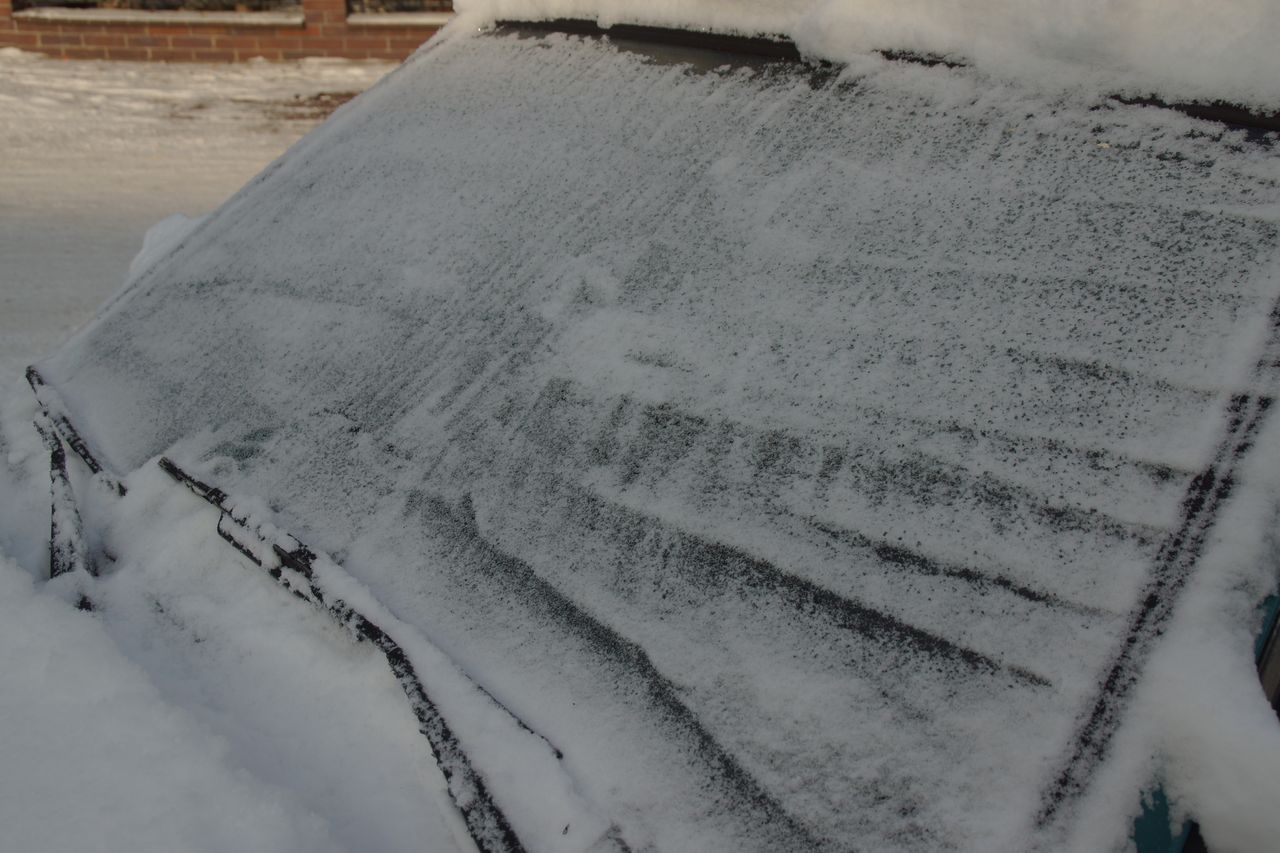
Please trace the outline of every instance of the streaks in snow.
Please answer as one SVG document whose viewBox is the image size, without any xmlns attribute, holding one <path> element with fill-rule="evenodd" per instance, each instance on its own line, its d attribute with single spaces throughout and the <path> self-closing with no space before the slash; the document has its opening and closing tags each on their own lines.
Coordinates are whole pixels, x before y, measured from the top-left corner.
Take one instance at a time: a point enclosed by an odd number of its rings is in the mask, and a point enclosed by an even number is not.
<svg viewBox="0 0 1280 853">
<path fill-rule="evenodd" d="M 1132 540 L 1140 545 L 1148 545 L 1160 532 L 1153 526 L 1126 521 L 1091 508 L 1087 509 L 1062 502 L 1055 502 L 1026 486 L 1006 481 L 986 471 L 972 472 L 959 465 L 912 454 L 904 459 L 887 462 L 850 462 L 845 466 L 857 488 L 866 493 L 883 495 L 891 492 L 908 497 L 920 505 L 969 502 L 994 525 L 1006 523 L 1012 518 L 1025 517 L 1028 522 L 1054 532 L 1072 531 L 1120 540 Z"/>
<path fill-rule="evenodd" d="M 940 575 L 959 580 L 978 588 L 997 587 L 1030 602 L 1047 605 L 1085 614 L 1097 615 L 1098 610 L 1063 598 L 1051 592 L 1041 591 L 1019 583 L 1004 576 L 938 560 L 902 546 L 874 539 L 856 531 L 844 529 L 817 519 L 805 519 L 811 526 L 828 537 L 849 546 L 872 551 L 882 562 L 927 575 Z"/>
<path fill-rule="evenodd" d="M 770 595 L 799 613 L 817 613 L 837 626 L 859 634 L 875 642 L 904 646 L 927 656 L 961 663 L 972 670 L 1006 674 L 1021 682 L 1036 686 L 1049 686 L 1048 679 L 1022 668 L 1006 664 L 886 613 L 835 593 L 731 546 L 708 542 L 686 534 L 681 558 L 687 568 L 724 578 L 732 577 L 734 583 Z"/>
<path fill-rule="evenodd" d="M 1153 550 L 1162 528 L 1082 503 L 1106 484 L 1127 475 L 1163 488 L 1179 474 L 1168 467 L 1049 439 L 1014 435 L 958 423 L 929 422 L 863 409 L 841 434 L 816 434 L 803 429 L 765 428 L 735 419 L 701 413 L 669 403 L 644 404 L 624 395 L 609 403 L 592 401 L 589 390 L 566 379 L 549 379 L 522 425 L 522 432 L 548 455 L 571 456 L 578 465 L 611 468 L 622 487 L 666 479 L 687 480 L 698 494 L 740 493 L 748 500 L 798 487 L 812 490 L 815 502 L 825 502 L 836 485 L 876 503 L 886 496 L 907 500 L 920 511 L 962 509 L 997 532 L 1016 524 L 1043 538 L 1065 531 L 1098 540 L 1122 540 Z M 1043 466 L 1061 469 L 1081 485 L 1081 495 L 1062 496 L 1043 492 Z M 907 449 L 888 447 L 874 439 L 883 434 L 897 435 Z M 1039 465 L 1040 477 L 1028 476 L 1032 458 Z M 966 460 L 974 457 L 983 460 L 976 466 Z"/>
<path fill-rule="evenodd" d="M 1176 482 L 1173 472 L 1145 470 L 1140 463 L 1101 452 L 1022 446 L 1015 437 L 964 430 L 957 426 L 908 423 L 885 414 L 869 413 L 862 438 L 782 429 L 769 430 L 721 416 L 699 414 L 671 404 L 642 404 L 628 397 L 593 401 L 583 387 L 557 378 L 547 382 L 521 423 L 521 441 L 534 446 L 509 449 L 512 456 L 535 452 L 542 459 L 560 459 L 555 476 L 572 482 L 574 470 L 591 469 L 591 477 L 641 505 L 674 500 L 705 516 L 708 508 L 728 517 L 747 515 L 764 519 L 777 537 L 812 539 L 802 527 L 818 532 L 824 540 L 859 552 L 890 570 L 949 577 L 977 590 L 999 588 L 1029 602 L 1095 615 L 1102 611 L 1061 589 L 1061 574 L 1036 565 L 1006 564 L 995 555 L 969 560 L 966 549 L 952 547 L 935 558 L 869 531 L 876 518 L 858 509 L 894 503 L 904 521 L 924 530 L 943 524 L 967 531 L 990 530 L 992 538 L 1045 541 L 1044 554 L 1065 534 L 1077 542 L 1112 550 L 1120 543 L 1136 556 L 1154 556 L 1162 529 L 1150 523 L 1126 519 L 1083 502 L 1115 479 L 1138 477 L 1173 499 Z M 1043 454 L 1080 484 L 1080 496 L 1052 497 L 1033 487 L 1032 462 Z M 849 562 L 841 559 L 804 573 L 833 590 L 847 586 Z M 886 433 L 897 435 L 911 447 L 884 450 L 866 437 Z M 965 463 L 967 452 L 985 460 L 971 469 Z M 976 532 L 968 532 L 976 547 L 986 547 Z M 528 479 L 524 472 L 515 472 L 514 487 Z"/>
<path fill-rule="evenodd" d="M 887 645 L 931 658 L 962 664 L 967 670 L 1008 676 L 1026 686 L 1047 687 L 1050 681 L 1035 673 L 1003 662 L 844 595 L 835 592 L 739 548 L 690 533 L 586 491 L 573 493 L 573 512 L 585 527 L 614 530 L 613 535 L 635 541 L 644 537 L 640 530 L 661 530 L 664 542 L 658 572 L 668 583 L 677 578 L 683 585 L 753 596 L 769 602 L 783 620 L 816 620 L 860 636 L 864 642 Z"/>
<path fill-rule="evenodd" d="M 699 758 L 713 771 L 707 782 L 724 786 L 739 799 L 750 804 L 750 812 L 760 824 L 753 832 L 760 838 L 771 837 L 795 851 L 821 848 L 808 829 L 789 814 L 785 808 L 715 736 L 685 702 L 682 687 L 662 673 L 641 646 L 574 602 L 553 584 L 539 575 L 528 563 L 499 549 L 479 532 L 469 501 L 456 509 L 438 497 L 417 493 L 413 502 L 421 509 L 423 520 L 456 549 L 469 553 L 470 561 L 483 576 L 518 591 L 520 599 L 583 640 L 596 653 L 612 662 L 617 671 L 639 682 L 639 688 L 651 706 L 659 709 L 666 722 L 692 738 Z"/>
<path fill-rule="evenodd" d="M 1078 730 L 1066 762 L 1043 794 L 1037 824 L 1045 827 L 1085 790 L 1094 770 L 1104 758 L 1122 717 L 1122 712 L 1152 646 L 1171 617 L 1180 594 L 1193 573 L 1221 506 L 1233 492 L 1237 465 L 1251 447 L 1266 414 L 1274 404 L 1273 396 L 1262 394 L 1234 394 L 1227 403 L 1225 429 L 1210 464 L 1192 479 L 1182 499 L 1180 521 L 1163 542 L 1148 582 L 1131 614 L 1125 639 L 1102 679 L 1093 704 Z M 1270 331 L 1263 355 L 1254 368 L 1255 377 L 1264 375 L 1273 367 L 1280 345 L 1280 302 L 1276 303 L 1270 315 Z"/>
<path fill-rule="evenodd" d="M 446 780 L 450 794 L 465 822 L 471 837 L 483 853 L 522 853 L 524 848 L 505 816 L 494 802 L 484 781 L 474 768 L 450 727 L 431 700 L 405 652 L 386 632 L 341 599 L 326 597 L 313 572 L 314 553 L 295 539 L 289 549 L 276 542 L 269 542 L 277 563 L 268 569 L 272 578 L 295 595 L 326 611 L 358 638 L 372 642 L 386 657 L 388 664 L 405 694 Z M 191 476 L 170 460 L 162 457 L 159 464 L 166 473 L 221 511 L 217 532 L 253 562 L 266 568 L 266 562 L 223 527 L 222 519 L 229 516 L 238 521 L 227 507 L 225 493 Z"/>
</svg>

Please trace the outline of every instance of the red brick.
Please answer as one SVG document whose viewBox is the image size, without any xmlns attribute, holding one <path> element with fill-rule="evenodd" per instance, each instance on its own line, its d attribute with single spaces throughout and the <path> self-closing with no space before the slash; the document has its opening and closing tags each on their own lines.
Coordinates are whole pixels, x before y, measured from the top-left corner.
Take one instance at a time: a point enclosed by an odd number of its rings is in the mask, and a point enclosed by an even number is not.
<svg viewBox="0 0 1280 853">
<path fill-rule="evenodd" d="M 202 36 L 173 36 L 170 40 L 171 46 L 176 49 L 208 49 L 212 48 L 214 43 L 213 37 L 201 35 Z"/>
<path fill-rule="evenodd" d="M 103 26 L 95 24 L 67 22 L 59 22 L 57 25 L 57 31 L 61 34 L 73 34 L 77 35 L 94 34 L 101 34 L 107 32 Z"/>
<path fill-rule="evenodd" d="M 38 34 L 33 32 L 5 31 L 0 31 L 0 44 L 17 47 L 35 47 L 38 43 Z"/>
<path fill-rule="evenodd" d="M 247 39 L 243 37 L 223 35 L 216 35 L 211 40 L 211 45 L 214 49 L 225 50 L 245 49 L 252 48 L 256 41 L 252 39 Z"/>
<path fill-rule="evenodd" d="M 61 57 L 69 59 L 100 59 L 105 58 L 105 49 L 101 47 L 65 47 L 60 50 Z"/>
<path fill-rule="evenodd" d="M 104 26 L 42 22 L 9 23 L 0 19 L 0 44 L 36 48 L 52 54 L 84 56 L 90 52 L 107 53 L 114 59 L 185 61 L 243 61 L 259 55 L 272 60 L 322 55 L 400 60 L 412 53 L 439 29 L 431 26 L 386 28 L 350 27 L 345 23 L 345 0 L 304 0 L 309 26 L 261 27 L 229 27 L 222 25 L 124 24 Z M 0 0 L 1 11 L 7 0 Z"/>
<path fill-rule="evenodd" d="M 86 46 L 101 48 L 106 47 L 126 47 L 126 35 L 123 33 L 109 33 L 105 34 L 88 34 L 83 37 L 83 41 Z"/>
<path fill-rule="evenodd" d="M 184 61 L 190 61 L 192 51 L 188 50 L 176 50 L 166 47 L 153 47 L 148 51 L 150 60 L 167 62 Z"/>
<path fill-rule="evenodd" d="M 79 46 L 83 45 L 83 40 L 81 35 L 77 34 L 73 35 L 60 33 L 40 33 L 39 42 L 41 46 Z"/>
<path fill-rule="evenodd" d="M 309 10 L 304 13 L 305 22 L 308 27 L 317 26 L 330 26 L 345 25 L 346 21 L 346 15 L 345 10 L 329 11 Z"/>
<path fill-rule="evenodd" d="M 134 34 L 130 33 L 127 37 L 129 47 L 162 48 L 167 48 L 170 42 L 168 37 L 153 36 L 140 34 Z"/>
<path fill-rule="evenodd" d="M 348 36 L 345 40 L 345 47 L 349 50 L 386 50 L 388 44 L 387 37 L 383 36 L 379 37 L 365 36 Z"/>
<path fill-rule="evenodd" d="M 148 59 L 148 51 L 145 49 L 133 48 L 106 48 L 106 58 L 112 60 L 137 61 L 144 61 Z"/>
<path fill-rule="evenodd" d="M 336 37 L 313 37 L 315 38 L 296 39 L 292 49 L 304 49 L 312 51 L 311 55 L 335 55 L 343 49 L 344 40 Z"/>
<path fill-rule="evenodd" d="M 299 38 L 261 38 L 256 40 L 255 44 L 260 49 L 270 51 L 297 51 L 305 49 L 304 39 Z"/>
</svg>

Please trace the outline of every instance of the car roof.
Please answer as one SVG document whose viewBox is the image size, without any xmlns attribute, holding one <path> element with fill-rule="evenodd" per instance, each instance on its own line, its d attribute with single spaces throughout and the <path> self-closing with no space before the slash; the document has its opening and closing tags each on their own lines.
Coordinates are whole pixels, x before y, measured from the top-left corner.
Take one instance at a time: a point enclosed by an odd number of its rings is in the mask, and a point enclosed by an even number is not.
<svg viewBox="0 0 1280 853">
<path fill-rule="evenodd" d="M 635 849 L 1050 849 L 1075 836 L 1130 713 L 1133 688 L 1211 541 L 1212 524 L 1257 455 L 1274 386 L 1278 185 L 1270 140 L 1167 111 L 1039 90 L 968 69 L 883 60 L 827 70 L 755 57 L 650 50 L 604 38 L 510 29 L 437 41 L 286 154 L 218 210 L 176 238 L 67 346 L 38 366 L 106 464 L 123 473 L 167 453 L 230 493 L 265 499 L 279 523 L 329 554 L 558 748 Z M 1129 771 L 1109 789 L 1134 798 L 1144 779 Z"/>
</svg>

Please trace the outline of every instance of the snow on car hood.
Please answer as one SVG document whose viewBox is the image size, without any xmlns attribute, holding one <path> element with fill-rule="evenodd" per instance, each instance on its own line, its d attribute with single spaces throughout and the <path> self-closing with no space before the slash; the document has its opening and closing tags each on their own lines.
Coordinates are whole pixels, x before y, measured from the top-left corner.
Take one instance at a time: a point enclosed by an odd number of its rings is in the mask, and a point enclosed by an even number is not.
<svg viewBox="0 0 1280 853">
<path fill-rule="evenodd" d="M 229 492 L 265 499 L 283 526 L 345 565 L 395 617 L 414 627 L 563 752 L 583 791 L 607 811 L 634 850 L 948 850 L 1102 849 L 1123 841 L 1155 748 L 1130 703 L 1182 589 L 1211 552 L 1226 586 L 1262 590 L 1275 576 L 1257 557 L 1276 491 L 1258 461 L 1276 449 L 1265 416 L 1274 384 L 1280 177 L 1267 141 L 1160 110 L 1056 96 L 960 70 L 870 60 L 842 72 L 689 53 L 701 70 L 590 38 L 453 32 L 350 105 L 148 264 L 118 299 L 40 368 L 109 467 L 127 472 L 166 452 Z M 1217 511 L 1245 507 L 1228 547 L 1212 537 Z M 1248 605 L 1209 610 L 1208 624 L 1241 625 Z"/>
<path fill-rule="evenodd" d="M 643 0 L 456 0 L 460 27 L 478 27 L 502 20 L 529 21 L 562 18 L 598 21 L 602 25 L 639 24 L 791 38 L 808 56 L 846 63 L 875 50 L 913 51 L 976 63 L 980 68 L 1009 78 L 1034 82 L 1051 90 L 1080 87 L 1171 99 L 1228 100 L 1270 110 L 1280 110 L 1280 11 L 1274 0 L 858 0 Z"/>
</svg>

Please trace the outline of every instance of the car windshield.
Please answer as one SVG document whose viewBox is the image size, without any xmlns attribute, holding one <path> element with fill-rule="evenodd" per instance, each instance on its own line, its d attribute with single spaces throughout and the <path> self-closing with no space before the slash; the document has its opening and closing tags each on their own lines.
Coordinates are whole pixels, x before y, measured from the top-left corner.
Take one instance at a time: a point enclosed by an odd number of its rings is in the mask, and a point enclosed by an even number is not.
<svg viewBox="0 0 1280 853">
<path fill-rule="evenodd" d="M 1120 760 L 1135 685 L 1184 583 L 1213 544 L 1208 527 L 1238 487 L 1273 386 L 1279 189 L 1269 140 L 1165 110 L 1037 91 L 969 69 L 872 59 L 841 68 L 508 27 L 438 40 L 291 150 L 220 209 L 155 253 L 97 320 L 38 368 L 109 469 L 127 473 L 162 453 L 231 494 L 261 499 L 262 513 L 335 561 L 562 754 L 576 781 L 634 850 L 1005 850 L 1056 847 L 1096 815 L 1130 815 L 1150 764 Z M 538 785 L 495 760 L 489 771 L 499 802 L 537 802 Z M 1112 818 L 1101 838 L 1127 831 Z"/>
</svg>

